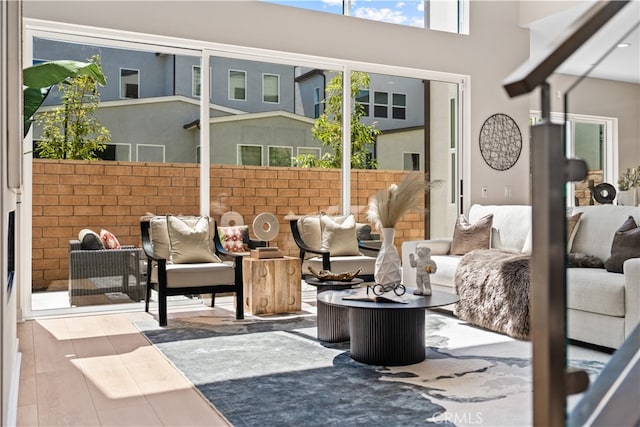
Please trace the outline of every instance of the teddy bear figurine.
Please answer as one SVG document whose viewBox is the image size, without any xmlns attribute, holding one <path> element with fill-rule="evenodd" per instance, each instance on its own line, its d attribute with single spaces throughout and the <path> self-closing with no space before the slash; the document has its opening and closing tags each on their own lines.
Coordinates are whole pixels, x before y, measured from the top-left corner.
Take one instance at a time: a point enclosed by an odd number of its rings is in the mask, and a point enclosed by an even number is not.
<svg viewBox="0 0 640 427">
<path fill-rule="evenodd" d="M 414 292 L 415 295 L 431 295 L 432 292 L 431 287 L 430 274 L 437 272 L 437 265 L 431 258 L 431 250 L 428 246 L 420 245 L 416 246 L 416 254 L 409 254 L 409 258 L 411 267 L 416 268 L 416 280 L 417 288 Z"/>
</svg>

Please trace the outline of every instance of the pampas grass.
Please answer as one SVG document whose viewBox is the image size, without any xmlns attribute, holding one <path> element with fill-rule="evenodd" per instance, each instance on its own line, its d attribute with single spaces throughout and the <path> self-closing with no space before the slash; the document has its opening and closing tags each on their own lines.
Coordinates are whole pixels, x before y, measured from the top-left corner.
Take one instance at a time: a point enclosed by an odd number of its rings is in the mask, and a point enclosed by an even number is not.
<svg viewBox="0 0 640 427">
<path fill-rule="evenodd" d="M 391 184 L 388 190 L 382 190 L 373 195 L 369 201 L 367 213 L 367 219 L 374 224 L 377 229 L 386 228 L 394 228 L 403 215 L 410 210 L 418 208 L 421 200 L 421 196 L 431 188 L 439 186 L 443 181 L 439 180 L 431 181 L 425 178 L 424 174 L 418 173 L 411 173 L 404 176 L 399 184 Z"/>
</svg>

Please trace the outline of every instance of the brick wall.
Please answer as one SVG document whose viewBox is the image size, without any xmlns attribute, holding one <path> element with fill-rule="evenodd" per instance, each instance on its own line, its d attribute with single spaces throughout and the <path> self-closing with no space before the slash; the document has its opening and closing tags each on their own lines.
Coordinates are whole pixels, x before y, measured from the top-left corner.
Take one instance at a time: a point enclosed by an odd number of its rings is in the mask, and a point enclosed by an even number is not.
<svg viewBox="0 0 640 427">
<path fill-rule="evenodd" d="M 76 238 L 81 228 L 88 228 L 98 232 L 103 228 L 113 232 L 121 243 L 140 246 L 139 218 L 149 212 L 156 214 L 199 214 L 199 165 L 178 163 L 147 163 L 84 161 L 65 161 L 34 159 L 33 164 L 33 290 L 46 289 L 53 280 L 65 280 L 68 276 L 68 240 Z M 280 233 L 273 243 L 292 256 L 297 253 L 286 216 L 317 212 L 340 213 L 341 177 L 339 170 L 215 165 L 211 167 L 210 189 L 211 199 L 211 214 L 218 222 L 225 211 L 236 211 L 242 215 L 246 224 L 250 225 L 257 214 L 268 211 L 274 214 L 280 219 Z M 366 206 L 372 193 L 402 179 L 403 171 L 368 171 L 358 170 L 351 173 L 352 209 L 358 222 L 365 222 Z M 403 241 L 422 238 L 424 234 L 424 218 L 419 211 L 407 213 L 397 228 L 395 245 L 399 250 Z"/>
</svg>

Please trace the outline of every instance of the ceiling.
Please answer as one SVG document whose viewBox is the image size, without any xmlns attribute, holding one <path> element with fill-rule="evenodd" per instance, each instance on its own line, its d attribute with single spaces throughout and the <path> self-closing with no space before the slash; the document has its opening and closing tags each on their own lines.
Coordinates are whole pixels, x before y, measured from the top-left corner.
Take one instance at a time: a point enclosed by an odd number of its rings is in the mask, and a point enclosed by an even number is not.
<svg viewBox="0 0 640 427">
<path fill-rule="evenodd" d="M 584 75 L 594 63 L 598 65 L 587 75 L 592 77 L 636 83 L 640 84 L 640 29 L 637 25 L 640 21 L 640 0 L 633 0 L 619 12 L 589 40 L 557 69 L 558 73 L 573 75 Z M 560 36 L 562 36 L 570 24 L 574 21 L 592 5 L 581 2 L 574 7 L 538 20 L 530 24 L 530 56 L 535 57 L 541 53 Z M 612 47 L 623 42 L 631 45 L 623 48 Z"/>
</svg>

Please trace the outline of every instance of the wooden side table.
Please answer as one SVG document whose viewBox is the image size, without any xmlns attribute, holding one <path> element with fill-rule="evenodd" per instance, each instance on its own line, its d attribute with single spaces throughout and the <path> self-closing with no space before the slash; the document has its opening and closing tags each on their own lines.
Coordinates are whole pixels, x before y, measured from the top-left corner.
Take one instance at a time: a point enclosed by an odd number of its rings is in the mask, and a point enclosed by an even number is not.
<svg viewBox="0 0 640 427">
<path fill-rule="evenodd" d="M 254 315 L 294 312 L 301 310 L 301 262 L 299 258 L 291 257 L 264 259 L 256 259 L 246 256 L 243 260 L 243 279 L 244 309 Z"/>
</svg>

